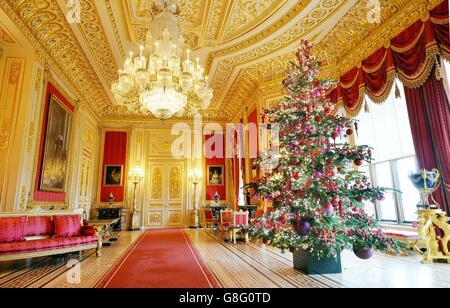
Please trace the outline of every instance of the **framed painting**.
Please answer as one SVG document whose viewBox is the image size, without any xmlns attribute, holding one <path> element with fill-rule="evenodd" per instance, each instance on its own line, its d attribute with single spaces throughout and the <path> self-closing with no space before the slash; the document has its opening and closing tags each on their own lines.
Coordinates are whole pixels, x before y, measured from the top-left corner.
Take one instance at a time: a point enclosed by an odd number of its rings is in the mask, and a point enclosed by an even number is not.
<svg viewBox="0 0 450 308">
<path fill-rule="evenodd" d="M 208 166 L 207 171 L 208 169 L 208 178 L 207 185 L 210 186 L 223 186 L 225 185 L 224 180 L 224 166 Z"/>
<path fill-rule="evenodd" d="M 40 190 L 42 191 L 64 193 L 66 187 L 68 163 L 72 121 L 72 114 L 56 96 L 51 95 L 49 105 L 44 143 L 44 149 L 40 181 Z"/>
<path fill-rule="evenodd" d="M 123 165 L 105 165 L 104 176 L 104 181 L 103 185 L 107 187 L 118 187 L 123 186 Z"/>
</svg>

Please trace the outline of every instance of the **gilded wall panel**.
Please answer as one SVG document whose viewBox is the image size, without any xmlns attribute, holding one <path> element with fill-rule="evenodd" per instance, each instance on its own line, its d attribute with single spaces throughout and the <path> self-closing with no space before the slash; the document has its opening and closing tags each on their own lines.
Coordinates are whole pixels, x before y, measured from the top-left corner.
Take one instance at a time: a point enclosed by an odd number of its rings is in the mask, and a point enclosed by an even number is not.
<svg viewBox="0 0 450 308">
<path fill-rule="evenodd" d="M 16 124 L 22 96 L 23 79 L 26 63 L 26 58 L 7 57 L 6 60 L 4 73 L 2 77 L 3 78 L 0 100 L 0 195 L 3 200 L 7 185 L 7 178 L 8 162 L 11 158 L 10 147 Z M 3 204 L 4 208 L 7 205 Z"/>
</svg>

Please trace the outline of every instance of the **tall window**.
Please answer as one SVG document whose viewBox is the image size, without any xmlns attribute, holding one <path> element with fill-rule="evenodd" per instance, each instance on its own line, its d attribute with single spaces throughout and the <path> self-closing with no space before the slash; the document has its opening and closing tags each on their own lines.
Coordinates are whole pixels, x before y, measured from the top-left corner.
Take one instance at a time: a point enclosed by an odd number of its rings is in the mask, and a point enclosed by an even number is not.
<svg viewBox="0 0 450 308">
<path fill-rule="evenodd" d="M 386 199 L 378 204 L 376 208 L 368 208 L 369 213 L 375 214 L 379 220 L 392 223 L 405 224 L 417 221 L 416 207 L 420 199 L 420 195 L 409 180 L 409 174 L 417 172 L 418 168 L 411 131 L 403 87 L 399 84 L 401 98 L 397 99 L 395 95 L 395 87 L 385 103 L 381 104 L 375 104 L 368 99 L 370 113 L 361 112 L 357 119 L 359 120 L 359 129 L 356 139 L 356 144 L 365 144 L 374 148 L 374 160 L 372 164 L 364 166 L 362 171 L 366 172 L 375 186 L 390 188 L 392 192 L 386 194 Z"/>
</svg>

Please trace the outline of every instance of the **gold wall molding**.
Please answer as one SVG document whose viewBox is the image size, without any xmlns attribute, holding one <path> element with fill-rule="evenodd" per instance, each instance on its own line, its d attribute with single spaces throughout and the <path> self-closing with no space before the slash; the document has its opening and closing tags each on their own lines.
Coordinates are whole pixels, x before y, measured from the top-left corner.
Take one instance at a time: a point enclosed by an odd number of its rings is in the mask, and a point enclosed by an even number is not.
<svg viewBox="0 0 450 308">
<path fill-rule="evenodd" d="M 33 122 L 32 121 L 29 125 L 29 129 L 27 139 L 27 152 L 30 153 L 32 152 L 33 147 L 35 140 L 35 123 Z"/>
<path fill-rule="evenodd" d="M 12 205 L 5 204 L 5 200 L 12 184 L 7 174 L 17 171 L 11 169 L 11 160 L 16 158 L 12 158 L 11 146 L 15 141 L 16 129 L 22 102 L 24 82 L 25 70 L 27 63 L 27 59 L 22 57 L 12 57 L 6 56 L 4 66 L 3 76 L 0 76 L 3 80 L 0 92 L 0 198 L 0 202 L 4 205 L 2 210 L 4 210 Z"/>
</svg>

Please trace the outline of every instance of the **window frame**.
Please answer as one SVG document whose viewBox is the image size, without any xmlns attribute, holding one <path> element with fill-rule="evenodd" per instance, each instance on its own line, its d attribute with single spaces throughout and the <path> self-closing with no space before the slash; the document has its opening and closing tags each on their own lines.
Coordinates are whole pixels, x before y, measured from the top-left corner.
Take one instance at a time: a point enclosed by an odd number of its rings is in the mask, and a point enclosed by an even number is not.
<svg viewBox="0 0 450 308">
<path fill-rule="evenodd" d="M 402 194 L 400 188 L 400 179 L 398 171 L 398 162 L 402 160 L 407 159 L 414 158 L 417 166 L 417 155 L 409 155 L 394 159 L 376 162 L 371 164 L 367 165 L 369 172 L 369 176 L 374 186 L 378 186 L 377 175 L 376 170 L 376 166 L 380 164 L 389 163 L 390 170 L 391 174 L 393 187 L 396 191 L 392 192 L 394 195 L 395 209 L 397 220 L 386 220 L 382 219 L 382 201 L 376 200 L 374 213 L 375 213 L 377 219 L 382 223 L 387 224 L 404 225 L 408 226 L 412 225 L 414 221 L 406 221 L 405 208 L 403 202 Z"/>
</svg>

